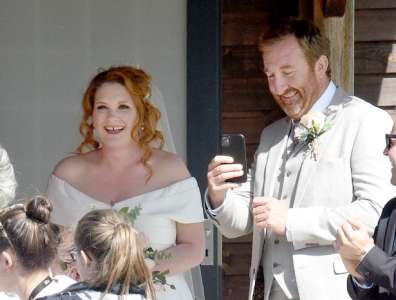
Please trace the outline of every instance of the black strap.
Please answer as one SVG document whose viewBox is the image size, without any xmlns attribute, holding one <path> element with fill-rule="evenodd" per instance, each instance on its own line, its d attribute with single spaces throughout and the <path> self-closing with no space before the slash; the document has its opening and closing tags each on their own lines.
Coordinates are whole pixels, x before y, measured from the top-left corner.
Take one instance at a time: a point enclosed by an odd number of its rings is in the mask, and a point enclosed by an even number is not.
<svg viewBox="0 0 396 300">
<path fill-rule="evenodd" d="M 48 276 L 36 286 L 31 293 L 28 299 L 28 300 L 32 300 L 44 289 L 54 280 L 49 276 Z"/>
<path fill-rule="evenodd" d="M 104 286 L 95 288 L 90 286 L 85 282 L 78 282 L 68 287 L 61 292 L 50 296 L 45 296 L 36 300 L 66 300 L 64 299 L 72 300 L 81 299 L 77 294 L 79 293 L 93 291 L 104 292 L 106 288 Z M 144 288 L 137 286 L 131 286 L 129 290 L 129 294 L 135 294 L 139 295 L 146 296 Z M 120 285 L 115 285 L 109 292 L 110 294 L 121 295 L 121 291 L 122 289 Z"/>
</svg>

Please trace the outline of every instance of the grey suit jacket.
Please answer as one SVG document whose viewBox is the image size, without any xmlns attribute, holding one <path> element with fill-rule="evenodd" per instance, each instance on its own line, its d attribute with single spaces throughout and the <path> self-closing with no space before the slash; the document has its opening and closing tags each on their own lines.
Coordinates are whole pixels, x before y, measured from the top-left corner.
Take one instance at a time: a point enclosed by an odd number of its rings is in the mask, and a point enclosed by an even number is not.
<svg viewBox="0 0 396 300">
<path fill-rule="evenodd" d="M 298 291 L 301 300 L 349 299 L 346 287 L 347 274 L 339 256 L 333 248 L 337 229 L 350 215 L 363 221 L 371 233 L 373 231 L 383 207 L 395 192 L 390 183 L 391 171 L 390 161 L 382 154 L 385 146 L 384 134 L 391 132 L 393 121 L 387 113 L 358 98 L 346 95 L 342 89 L 338 88 L 326 112 L 333 120 L 333 126 L 319 137 L 320 148 L 317 162 L 307 154 L 302 164 L 292 208 L 288 210 L 287 229 L 292 236 L 293 250 L 292 256 Z M 268 299 L 274 271 L 282 274 L 282 264 L 274 270 L 270 259 L 274 241 L 271 235 L 255 227 L 251 211 L 251 202 L 254 196 L 274 196 L 268 194 L 274 177 L 276 164 L 288 133 L 289 119 L 285 117 L 264 129 L 261 135 L 260 144 L 255 155 L 255 161 L 249 174 L 247 182 L 237 189 L 228 191 L 224 202 L 216 216 L 209 216 L 224 235 L 233 238 L 253 232 L 252 256 L 250 274 L 250 288 L 248 300 L 252 299 L 256 276 L 262 255 L 264 264 L 265 299 Z"/>
</svg>

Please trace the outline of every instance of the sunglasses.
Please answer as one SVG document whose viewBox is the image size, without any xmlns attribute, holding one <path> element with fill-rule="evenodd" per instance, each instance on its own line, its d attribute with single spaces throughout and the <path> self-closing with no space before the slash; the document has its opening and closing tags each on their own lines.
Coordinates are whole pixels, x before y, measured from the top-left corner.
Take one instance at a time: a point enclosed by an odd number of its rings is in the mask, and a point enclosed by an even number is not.
<svg viewBox="0 0 396 300">
<path fill-rule="evenodd" d="M 386 141 L 386 149 L 389 151 L 393 145 L 394 146 L 396 143 L 396 134 L 387 134 L 385 135 Z"/>
</svg>

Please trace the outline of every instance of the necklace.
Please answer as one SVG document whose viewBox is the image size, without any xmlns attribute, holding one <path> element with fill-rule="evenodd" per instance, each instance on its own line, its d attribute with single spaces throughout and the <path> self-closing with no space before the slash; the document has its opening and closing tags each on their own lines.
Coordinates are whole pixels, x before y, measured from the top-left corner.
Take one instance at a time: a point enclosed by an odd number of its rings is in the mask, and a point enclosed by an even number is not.
<svg viewBox="0 0 396 300">
<path fill-rule="evenodd" d="M 49 276 L 48 276 L 43 280 L 34 288 L 29 297 L 28 300 L 32 300 L 44 289 L 54 280 Z"/>
</svg>

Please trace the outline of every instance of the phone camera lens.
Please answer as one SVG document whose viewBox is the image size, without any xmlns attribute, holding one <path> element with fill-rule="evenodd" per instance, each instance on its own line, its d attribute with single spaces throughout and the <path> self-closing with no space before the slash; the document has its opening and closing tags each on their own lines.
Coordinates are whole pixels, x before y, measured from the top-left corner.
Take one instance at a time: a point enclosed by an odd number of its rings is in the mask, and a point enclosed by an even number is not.
<svg viewBox="0 0 396 300">
<path fill-rule="evenodd" d="M 226 147 L 230 146 L 230 138 L 227 136 L 223 136 L 221 141 L 222 147 Z"/>
</svg>

